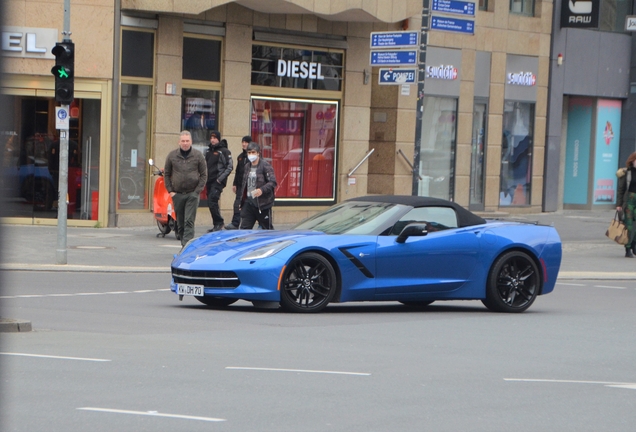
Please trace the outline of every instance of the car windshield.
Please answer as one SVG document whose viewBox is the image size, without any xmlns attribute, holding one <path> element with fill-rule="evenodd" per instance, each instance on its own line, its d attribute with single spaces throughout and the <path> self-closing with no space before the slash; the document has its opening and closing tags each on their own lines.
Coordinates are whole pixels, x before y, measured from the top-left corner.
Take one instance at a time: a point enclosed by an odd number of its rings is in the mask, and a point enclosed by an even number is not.
<svg viewBox="0 0 636 432">
<path fill-rule="evenodd" d="M 391 220 L 395 220 L 397 216 L 405 211 L 409 207 L 403 205 L 384 203 L 369 203 L 355 201 L 357 202 L 346 202 L 332 207 L 300 223 L 293 228 L 296 230 L 314 230 L 323 232 L 327 234 L 351 234 L 366 235 L 371 234 Z"/>
</svg>

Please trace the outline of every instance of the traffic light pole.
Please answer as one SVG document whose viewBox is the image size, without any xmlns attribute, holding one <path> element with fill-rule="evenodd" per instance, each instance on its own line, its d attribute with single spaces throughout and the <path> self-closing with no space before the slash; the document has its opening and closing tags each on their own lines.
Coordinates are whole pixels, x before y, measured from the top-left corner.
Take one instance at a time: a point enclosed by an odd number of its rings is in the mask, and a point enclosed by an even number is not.
<svg viewBox="0 0 636 432">
<path fill-rule="evenodd" d="M 58 203 L 57 232 L 57 237 L 56 264 L 67 264 L 67 214 L 68 204 L 67 200 L 68 194 L 68 160 L 69 138 L 68 125 L 66 129 L 60 129 L 59 169 Z M 63 41 L 70 42 L 70 0 L 64 0 L 64 18 Z M 64 112 L 69 113 L 69 104 L 62 104 L 61 107 Z"/>
</svg>

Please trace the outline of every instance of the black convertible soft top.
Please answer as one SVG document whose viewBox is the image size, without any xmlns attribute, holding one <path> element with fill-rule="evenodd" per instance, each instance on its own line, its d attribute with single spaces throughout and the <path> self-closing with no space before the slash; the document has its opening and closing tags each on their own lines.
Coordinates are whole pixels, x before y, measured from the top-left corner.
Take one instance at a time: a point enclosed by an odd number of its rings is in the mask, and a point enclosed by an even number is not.
<svg viewBox="0 0 636 432">
<path fill-rule="evenodd" d="M 350 199 L 346 201 L 375 202 L 407 205 L 414 207 L 449 207 L 455 210 L 458 220 L 459 227 L 464 227 L 485 224 L 486 220 L 476 215 L 457 204 L 449 201 L 437 198 L 416 196 L 394 195 L 375 195 L 371 196 L 364 196 Z"/>
</svg>

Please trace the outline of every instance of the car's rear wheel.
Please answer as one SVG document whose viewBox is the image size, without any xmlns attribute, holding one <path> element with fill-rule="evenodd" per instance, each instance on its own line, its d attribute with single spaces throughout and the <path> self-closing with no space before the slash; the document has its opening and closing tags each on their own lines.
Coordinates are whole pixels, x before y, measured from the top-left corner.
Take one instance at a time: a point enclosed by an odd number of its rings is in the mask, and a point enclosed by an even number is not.
<svg viewBox="0 0 636 432">
<path fill-rule="evenodd" d="M 435 301 L 401 301 L 399 302 L 408 307 L 415 308 L 424 308 L 428 306 L 434 302 Z"/>
<path fill-rule="evenodd" d="M 321 255 L 316 253 L 304 253 L 293 259 L 287 267 L 283 275 L 281 286 L 281 305 L 286 311 L 311 313 L 323 310 L 333 298 L 336 292 L 337 282 L 335 271 L 329 261 Z"/>
<path fill-rule="evenodd" d="M 218 297 L 208 296 L 203 297 L 194 297 L 199 301 L 204 304 L 210 307 L 217 308 L 223 308 L 235 303 L 238 299 Z"/>
<path fill-rule="evenodd" d="M 541 278 L 537 265 L 526 253 L 519 251 L 510 251 L 499 257 L 494 263 L 489 273 L 486 290 L 486 299 L 481 301 L 490 311 L 516 313 L 525 311 L 535 300 L 541 288 Z"/>
</svg>

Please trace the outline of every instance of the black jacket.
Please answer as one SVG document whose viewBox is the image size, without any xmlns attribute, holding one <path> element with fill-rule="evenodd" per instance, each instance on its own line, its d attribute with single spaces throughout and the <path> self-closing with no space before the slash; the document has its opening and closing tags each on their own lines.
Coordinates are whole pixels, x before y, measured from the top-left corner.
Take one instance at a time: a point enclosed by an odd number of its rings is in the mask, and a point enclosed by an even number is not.
<svg viewBox="0 0 636 432">
<path fill-rule="evenodd" d="M 277 183 L 273 167 L 266 161 L 259 157 L 259 161 L 256 167 L 256 188 L 261 189 L 263 194 L 256 199 L 259 209 L 265 209 L 270 207 L 274 204 L 275 196 L 275 191 Z M 247 190 L 248 178 L 252 165 L 248 161 L 244 167 L 244 172 L 241 190 L 241 207 L 247 198 Z"/>
<path fill-rule="evenodd" d="M 635 169 L 620 168 L 617 172 L 618 182 L 618 187 L 616 201 L 616 207 L 623 207 L 627 204 L 627 200 L 630 187 L 631 184 L 636 181 L 634 177 Z"/>
<path fill-rule="evenodd" d="M 237 156 L 237 162 L 233 184 L 236 188 L 237 193 L 239 193 L 241 189 L 246 164 L 250 163 L 247 158 L 247 151 L 243 149 L 242 153 Z"/>
<path fill-rule="evenodd" d="M 206 153 L 205 156 L 208 172 L 207 186 L 209 186 L 216 182 L 222 189 L 227 183 L 227 179 L 233 168 L 233 163 L 230 151 L 227 147 L 227 141 L 223 139 L 217 145 L 213 146 L 210 144 Z"/>
</svg>

